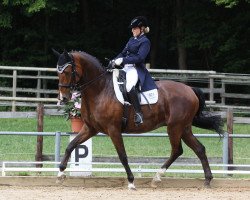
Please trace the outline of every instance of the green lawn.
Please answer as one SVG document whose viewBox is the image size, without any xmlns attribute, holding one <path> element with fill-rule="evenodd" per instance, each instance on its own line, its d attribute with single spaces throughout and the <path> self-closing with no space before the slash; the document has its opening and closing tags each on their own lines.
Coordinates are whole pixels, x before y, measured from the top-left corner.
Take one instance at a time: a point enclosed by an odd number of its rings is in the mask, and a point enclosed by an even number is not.
<svg viewBox="0 0 250 200">
<path fill-rule="evenodd" d="M 34 161 L 36 148 L 36 136 L 12 136 L 0 135 L 0 161 L 6 160 L 21 161 L 23 160 Z M 166 157 L 170 155 L 171 148 L 167 137 L 165 138 L 160 137 L 154 138 L 146 138 L 130 137 L 132 138 L 125 137 L 124 140 L 128 156 L 155 156 Z M 37 123 L 36 119 L 0 119 L 0 131 L 25 131 L 32 132 L 37 130 Z M 234 163 L 250 163 L 250 153 L 249 149 L 250 145 L 250 139 L 234 139 Z M 93 155 L 116 156 L 116 152 L 109 137 L 93 137 Z M 50 117 L 46 116 L 44 119 L 44 132 L 54 132 L 58 131 L 65 132 L 70 132 L 70 122 L 65 120 L 63 117 Z M 222 154 L 222 141 L 218 138 L 199 138 L 206 148 L 208 158 L 209 157 L 220 157 Z M 54 154 L 54 137 L 50 136 L 45 136 L 44 141 L 43 154 Z M 234 133 L 241 134 L 246 134 L 250 133 L 250 125 L 234 125 Z M 184 143 L 183 145 L 184 152 L 183 157 L 197 157 Z M 63 154 L 70 138 L 66 136 L 61 139 L 61 154 Z M 211 133 L 211 132 L 201 129 L 193 128 L 194 133 Z M 155 130 L 155 132 L 165 132 L 166 128 L 165 127 Z"/>
</svg>

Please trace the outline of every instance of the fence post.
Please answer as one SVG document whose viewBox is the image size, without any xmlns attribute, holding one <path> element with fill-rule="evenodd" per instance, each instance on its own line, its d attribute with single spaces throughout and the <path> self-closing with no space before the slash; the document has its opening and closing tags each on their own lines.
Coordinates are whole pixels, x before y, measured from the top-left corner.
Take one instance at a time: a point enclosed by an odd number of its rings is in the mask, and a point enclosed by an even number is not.
<svg viewBox="0 0 250 200">
<path fill-rule="evenodd" d="M 223 138 L 223 163 L 224 165 L 228 165 L 228 134 L 229 133 L 225 132 Z M 223 166 L 223 170 L 228 170 L 228 166 Z M 226 175 L 225 173 L 224 175 Z"/>
<path fill-rule="evenodd" d="M 37 106 L 37 131 L 39 132 L 43 132 L 43 126 L 44 110 L 44 105 L 41 103 L 40 102 Z M 36 155 L 36 161 L 42 161 L 43 159 L 42 160 L 43 152 L 43 136 L 41 135 L 39 136 L 38 134 L 37 138 Z M 42 167 L 44 165 L 40 164 L 36 164 L 37 169 L 38 167 Z"/>
<path fill-rule="evenodd" d="M 13 77 L 12 92 L 12 97 L 15 98 L 16 97 L 16 93 L 17 81 L 17 70 L 13 70 Z M 15 112 L 16 110 L 16 101 L 14 100 L 12 100 L 12 112 Z"/>
<path fill-rule="evenodd" d="M 230 137 L 233 133 L 233 110 L 232 108 L 228 108 L 227 113 L 227 133 L 229 134 L 228 141 L 228 162 L 229 164 L 233 164 L 233 139 L 234 138 Z M 229 170 L 233 170 L 233 168 L 231 167 L 229 167 Z"/>
<path fill-rule="evenodd" d="M 224 105 L 225 105 L 225 99 L 224 95 L 226 91 L 225 88 L 225 82 L 224 84 L 223 80 L 221 80 L 222 82 L 222 86 L 221 84 L 222 88 L 221 86 L 222 91 L 221 96 L 221 104 Z"/>
<path fill-rule="evenodd" d="M 6 176 L 5 169 L 5 162 L 2 162 L 2 176 Z"/>
<path fill-rule="evenodd" d="M 209 99 L 210 101 L 214 101 L 214 78 L 213 77 L 209 77 Z"/>
<path fill-rule="evenodd" d="M 39 98 L 41 97 L 41 92 L 40 94 L 41 86 L 41 77 L 40 79 L 41 75 L 41 71 L 38 71 L 37 85 L 37 92 L 36 97 Z"/>
<path fill-rule="evenodd" d="M 60 162 L 60 150 L 61 136 L 61 132 L 56 132 L 55 135 L 55 162 Z M 57 167 L 59 167 L 59 164 L 54 165 Z"/>
</svg>

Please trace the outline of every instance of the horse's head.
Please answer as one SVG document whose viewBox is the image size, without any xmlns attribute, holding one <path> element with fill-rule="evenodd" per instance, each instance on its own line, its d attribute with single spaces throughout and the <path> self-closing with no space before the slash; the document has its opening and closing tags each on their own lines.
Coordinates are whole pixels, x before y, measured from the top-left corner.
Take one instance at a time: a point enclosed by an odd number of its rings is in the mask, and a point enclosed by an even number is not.
<svg viewBox="0 0 250 200">
<path fill-rule="evenodd" d="M 59 98 L 58 96 L 59 101 L 58 104 L 63 104 L 70 100 L 72 93 L 76 88 L 79 78 L 76 64 L 75 63 L 73 55 L 64 50 L 65 51 L 61 54 L 55 50 L 53 49 L 54 54 L 58 57 L 57 68 L 57 72 L 59 79 L 59 85 L 58 83 L 59 89 Z"/>
</svg>

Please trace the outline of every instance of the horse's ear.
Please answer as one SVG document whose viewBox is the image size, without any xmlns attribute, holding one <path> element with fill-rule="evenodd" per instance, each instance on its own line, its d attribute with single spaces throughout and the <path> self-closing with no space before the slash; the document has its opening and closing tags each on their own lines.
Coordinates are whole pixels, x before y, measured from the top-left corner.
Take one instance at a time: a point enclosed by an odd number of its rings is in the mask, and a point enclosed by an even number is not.
<svg viewBox="0 0 250 200">
<path fill-rule="evenodd" d="M 59 59 L 59 57 L 61 54 L 53 48 L 52 49 L 52 50 L 55 56 L 57 56 Z"/>
<path fill-rule="evenodd" d="M 71 58 L 68 52 L 64 49 L 64 53 L 63 51 L 64 56 L 67 60 L 71 60 Z"/>
<path fill-rule="evenodd" d="M 68 54 L 68 52 L 64 49 L 63 53 L 66 58 Z"/>
</svg>

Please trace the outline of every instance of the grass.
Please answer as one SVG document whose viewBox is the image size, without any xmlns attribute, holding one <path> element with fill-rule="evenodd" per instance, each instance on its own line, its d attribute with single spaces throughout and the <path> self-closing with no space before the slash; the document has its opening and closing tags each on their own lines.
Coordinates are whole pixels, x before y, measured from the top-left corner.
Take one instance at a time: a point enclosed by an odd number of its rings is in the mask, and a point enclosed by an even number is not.
<svg viewBox="0 0 250 200">
<path fill-rule="evenodd" d="M 36 143 L 36 136 L 24 136 L 0 135 L 0 161 L 4 160 L 13 161 L 21 161 L 25 160 L 30 161 L 35 161 Z M 124 141 L 128 156 L 147 156 L 168 157 L 171 151 L 171 147 L 168 138 L 149 138 L 125 137 Z M 14 131 L 21 132 L 19 131 L 35 132 L 37 128 L 37 119 L 0 119 L 0 131 Z M 249 145 L 250 139 L 234 139 L 234 163 L 243 164 L 250 164 L 250 156 Z M 109 137 L 93 137 L 93 155 L 113 156 L 117 156 L 115 149 Z M 63 117 L 52 117 L 46 116 L 44 119 L 44 132 L 55 132 L 57 131 L 66 132 L 70 131 L 70 122 L 65 120 Z M 208 157 L 220 157 L 222 154 L 222 141 L 218 138 L 199 138 L 199 142 L 200 140 L 206 148 Z M 46 136 L 44 139 L 43 154 L 54 154 L 54 137 L 50 136 Z M 234 133 L 241 134 L 246 134 L 250 133 L 250 125 L 234 125 Z M 184 143 L 183 145 L 184 152 L 183 157 L 197 157 Z M 63 137 L 61 141 L 61 155 L 63 154 L 69 140 L 69 137 Z M 202 129 L 194 128 L 193 133 L 212 133 Z M 153 132 L 166 132 L 166 128 L 164 127 Z"/>
</svg>

